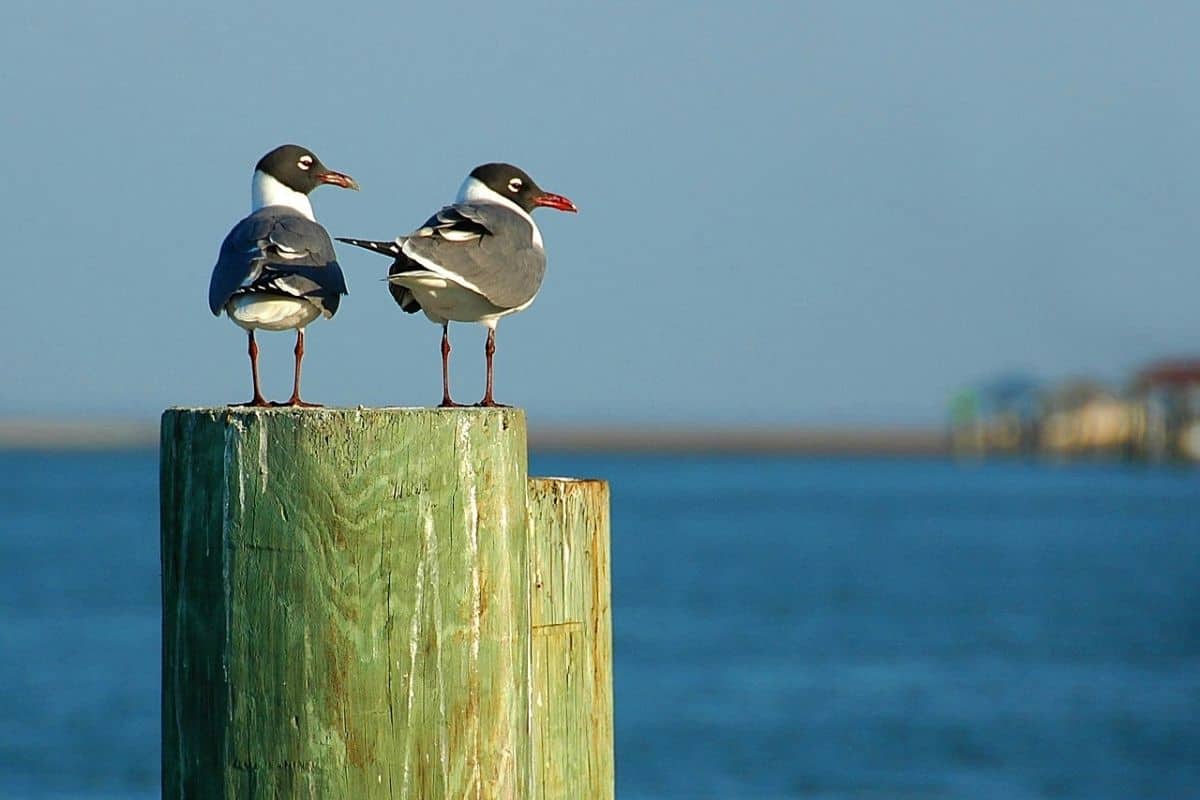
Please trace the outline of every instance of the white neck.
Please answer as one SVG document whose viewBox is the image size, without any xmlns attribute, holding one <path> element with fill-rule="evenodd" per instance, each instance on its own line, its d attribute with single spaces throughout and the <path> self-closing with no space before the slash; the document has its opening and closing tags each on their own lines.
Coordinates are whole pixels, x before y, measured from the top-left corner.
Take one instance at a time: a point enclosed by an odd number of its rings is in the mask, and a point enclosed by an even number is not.
<svg viewBox="0 0 1200 800">
<path fill-rule="evenodd" d="M 532 227 L 533 241 L 536 247 L 543 247 L 543 240 L 539 229 L 531 215 L 510 199 L 497 192 L 478 179 L 469 175 L 460 188 L 456 199 L 456 203 L 489 203 L 503 206 L 517 213 L 529 222 Z"/>
<path fill-rule="evenodd" d="M 309 197 L 288 187 L 273 177 L 257 169 L 253 175 L 252 188 L 252 212 L 267 206 L 273 206 L 278 205 L 290 207 L 309 219 L 316 221 Z"/>
</svg>

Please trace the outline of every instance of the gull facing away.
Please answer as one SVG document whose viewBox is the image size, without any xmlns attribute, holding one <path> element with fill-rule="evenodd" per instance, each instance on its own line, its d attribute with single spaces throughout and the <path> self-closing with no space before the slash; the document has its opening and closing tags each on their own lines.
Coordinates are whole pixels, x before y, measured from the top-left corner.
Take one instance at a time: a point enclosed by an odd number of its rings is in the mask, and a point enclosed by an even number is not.
<svg viewBox="0 0 1200 800">
<path fill-rule="evenodd" d="M 304 352 L 305 326 L 321 315 L 331 319 L 338 309 L 341 296 L 348 293 L 328 232 L 316 222 L 308 194 L 322 183 L 357 190 L 358 183 L 346 175 L 329 169 L 309 150 L 289 143 L 270 151 L 256 164 L 252 184 L 252 213 L 237 224 L 224 239 L 209 284 L 209 308 L 215 316 L 223 310 L 235 324 L 247 331 L 253 383 L 253 399 L 240 405 L 260 407 L 270 405 L 261 394 L 255 329 L 274 331 L 297 330 L 293 394 L 284 405 L 310 407 L 318 405 L 300 400 L 301 365 Z"/>
<path fill-rule="evenodd" d="M 442 326 L 441 344 L 443 391 L 441 407 L 456 407 L 449 390 L 448 361 L 451 349 L 448 336 L 448 321 L 479 322 L 488 328 L 486 348 L 486 390 L 479 406 L 498 406 L 493 397 L 493 358 L 495 351 L 495 330 L 500 318 L 531 306 L 540 288 L 546 265 L 542 236 L 530 213 L 540 206 L 576 213 L 578 208 L 565 197 L 542 190 L 523 170 L 505 163 L 490 163 L 475 168 L 464 181 L 455 203 L 440 210 L 413 233 L 388 242 L 337 237 L 339 241 L 377 252 L 395 259 L 389 270 L 389 291 L 405 313 L 422 310 L 428 319 Z"/>
</svg>

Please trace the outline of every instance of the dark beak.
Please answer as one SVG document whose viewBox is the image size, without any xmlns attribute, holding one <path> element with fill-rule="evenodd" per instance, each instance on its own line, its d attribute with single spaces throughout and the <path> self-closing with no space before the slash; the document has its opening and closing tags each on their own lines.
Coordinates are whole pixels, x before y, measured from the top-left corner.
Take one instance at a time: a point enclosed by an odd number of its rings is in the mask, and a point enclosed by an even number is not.
<svg viewBox="0 0 1200 800">
<path fill-rule="evenodd" d="M 534 200 L 535 205 L 548 207 L 567 212 L 575 213 L 579 212 L 574 203 L 564 196 L 547 192 L 537 196 Z"/>
<path fill-rule="evenodd" d="M 333 171 L 327 171 L 318 175 L 318 180 L 322 183 L 334 185 L 347 189 L 359 190 L 359 185 L 354 179 L 345 174 Z"/>
</svg>

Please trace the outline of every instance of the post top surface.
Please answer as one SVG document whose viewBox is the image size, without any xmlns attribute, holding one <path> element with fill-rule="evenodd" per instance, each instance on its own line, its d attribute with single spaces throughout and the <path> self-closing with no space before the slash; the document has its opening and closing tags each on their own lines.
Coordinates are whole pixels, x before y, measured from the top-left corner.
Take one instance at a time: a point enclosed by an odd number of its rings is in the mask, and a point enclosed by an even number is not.
<svg viewBox="0 0 1200 800">
<path fill-rule="evenodd" d="M 237 420 L 276 420 L 287 419 L 319 421 L 384 419 L 399 420 L 412 420 L 419 419 L 434 420 L 443 424 L 452 419 L 479 421 L 493 420 L 507 425 L 513 422 L 524 424 L 525 414 L 523 409 L 511 407 L 467 407 L 445 408 L 415 407 L 322 407 L 312 408 L 283 406 L 262 408 L 238 406 L 225 406 L 191 407 L 177 406 L 168 408 L 163 413 L 163 418 L 174 416 L 194 416 L 212 419 Z"/>
<path fill-rule="evenodd" d="M 471 430 L 513 431 L 524 440 L 526 428 L 525 412 L 521 409 L 506 407 L 501 408 L 343 407 L 298 408 L 288 407 L 254 408 L 231 406 L 173 407 L 163 411 L 161 422 L 163 432 L 183 426 L 188 429 L 213 427 L 243 430 L 290 431 L 307 431 L 309 435 L 326 435 L 345 430 L 364 431 L 373 430 L 398 432 L 408 430 L 424 435 L 433 430 L 465 432 Z"/>
<path fill-rule="evenodd" d="M 256 407 L 233 405 L 222 405 L 218 406 L 170 406 L 164 412 L 185 413 L 225 413 L 237 415 L 308 415 L 362 413 L 392 413 L 401 414 L 424 413 L 447 415 L 470 414 L 500 414 L 513 413 L 524 414 L 524 409 L 517 407 L 487 407 L 465 406 L 451 408 L 429 407 L 401 407 L 397 406 L 383 407 L 354 406 L 350 407 L 327 406 L 311 407 L 278 406 L 266 407 Z"/>
</svg>

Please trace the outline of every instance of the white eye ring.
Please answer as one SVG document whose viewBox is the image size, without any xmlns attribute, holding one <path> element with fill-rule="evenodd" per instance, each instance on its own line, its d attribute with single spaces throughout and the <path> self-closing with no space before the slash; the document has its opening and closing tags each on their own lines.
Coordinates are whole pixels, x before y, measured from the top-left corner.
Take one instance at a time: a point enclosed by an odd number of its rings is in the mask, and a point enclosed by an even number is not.
<svg viewBox="0 0 1200 800">
<path fill-rule="evenodd" d="M 299 160 L 297 164 L 298 168 L 302 170 L 308 170 L 313 162 L 313 158 L 308 155 L 303 155 Z"/>
<path fill-rule="evenodd" d="M 519 178 L 513 177 L 508 183 L 508 189 L 512 192 L 517 193 L 521 188 L 524 182 Z"/>
</svg>

